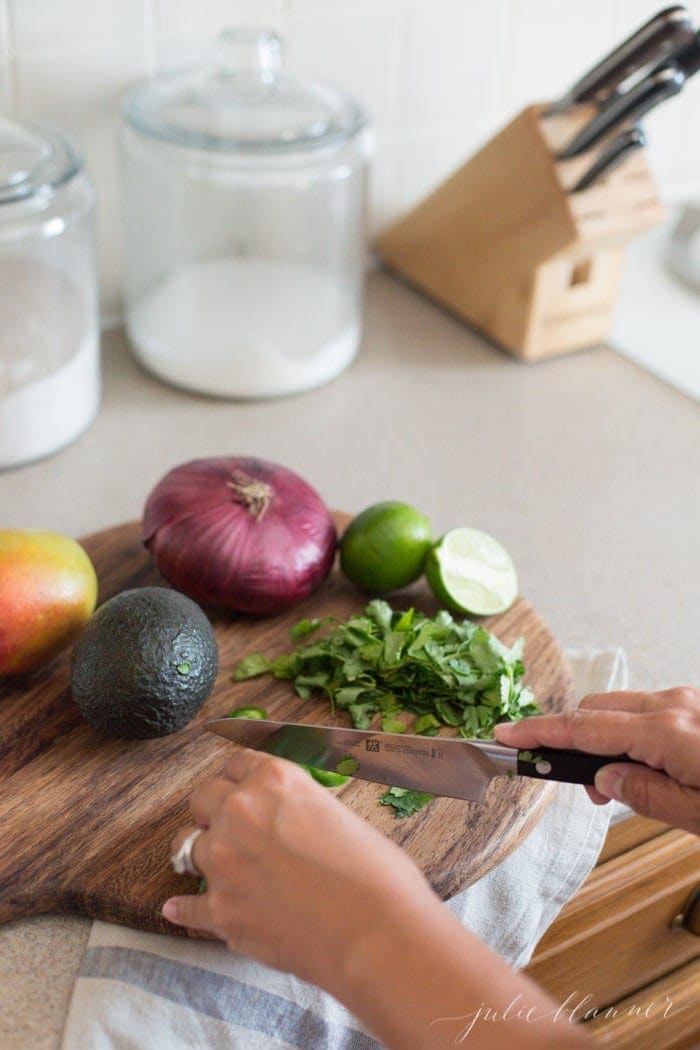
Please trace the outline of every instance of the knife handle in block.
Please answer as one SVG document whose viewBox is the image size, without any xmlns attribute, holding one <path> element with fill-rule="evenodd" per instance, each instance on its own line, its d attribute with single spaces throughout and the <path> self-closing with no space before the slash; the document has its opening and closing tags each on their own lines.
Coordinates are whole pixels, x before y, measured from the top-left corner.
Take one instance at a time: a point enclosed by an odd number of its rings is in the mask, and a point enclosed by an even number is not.
<svg viewBox="0 0 700 1050">
<path fill-rule="evenodd" d="M 593 786 L 596 772 L 605 765 L 622 762 L 639 765 L 625 755 L 601 756 L 573 750 L 538 748 L 533 751 L 518 751 L 517 764 L 518 775 L 558 782 L 583 784 Z"/>
</svg>

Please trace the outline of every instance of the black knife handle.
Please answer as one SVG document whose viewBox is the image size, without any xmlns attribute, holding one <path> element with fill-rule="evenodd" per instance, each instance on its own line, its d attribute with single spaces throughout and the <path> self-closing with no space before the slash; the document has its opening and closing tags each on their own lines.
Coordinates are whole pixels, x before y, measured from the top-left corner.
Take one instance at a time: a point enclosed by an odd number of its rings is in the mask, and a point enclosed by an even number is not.
<svg viewBox="0 0 700 1050">
<path fill-rule="evenodd" d="M 625 122 L 634 123 L 657 105 L 680 91 L 686 78 L 682 70 L 670 62 L 652 76 L 647 77 L 628 92 L 615 98 L 609 105 L 599 111 L 580 131 L 576 133 L 564 149 L 559 152 L 557 160 L 569 159 L 589 149 L 605 136 Z"/>
<path fill-rule="evenodd" d="M 671 64 L 681 69 L 687 79 L 695 75 L 700 69 L 700 32 L 698 30 L 682 48 L 663 58 L 646 70 L 646 75 L 653 75 L 665 66 Z"/>
<path fill-rule="evenodd" d="M 682 5 L 675 5 L 657 13 L 591 69 L 567 91 L 565 95 L 552 107 L 552 111 L 560 111 L 578 103 L 598 101 L 600 95 L 605 92 L 609 95 L 633 72 L 655 59 L 665 61 L 690 40 L 693 34 L 693 24 L 689 13 Z"/>
<path fill-rule="evenodd" d="M 607 146 L 598 158 L 572 188 L 571 193 L 581 192 L 618 167 L 631 151 L 642 148 L 646 145 L 647 141 L 644 130 L 638 125 L 618 136 Z"/>
<path fill-rule="evenodd" d="M 522 776 L 558 782 L 582 784 L 592 786 L 596 772 L 606 764 L 622 762 L 640 765 L 625 755 L 601 756 L 573 750 L 536 748 L 531 751 L 519 750 L 517 758 L 517 773 Z"/>
</svg>

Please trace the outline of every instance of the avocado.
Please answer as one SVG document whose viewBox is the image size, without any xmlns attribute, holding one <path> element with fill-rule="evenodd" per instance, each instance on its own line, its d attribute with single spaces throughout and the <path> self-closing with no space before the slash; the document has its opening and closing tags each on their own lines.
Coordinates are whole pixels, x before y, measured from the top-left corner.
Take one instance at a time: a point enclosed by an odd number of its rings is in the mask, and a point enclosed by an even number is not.
<svg viewBox="0 0 700 1050">
<path fill-rule="evenodd" d="M 195 602 L 177 591 L 160 587 L 145 587 L 121 592 L 103 604 L 88 621 L 73 650 L 71 666 L 71 690 L 80 712 L 90 725 L 110 736 L 131 739 L 143 739 L 163 736 L 181 729 L 200 709 L 211 692 L 218 669 L 218 651 L 214 632 L 205 614 Z"/>
</svg>

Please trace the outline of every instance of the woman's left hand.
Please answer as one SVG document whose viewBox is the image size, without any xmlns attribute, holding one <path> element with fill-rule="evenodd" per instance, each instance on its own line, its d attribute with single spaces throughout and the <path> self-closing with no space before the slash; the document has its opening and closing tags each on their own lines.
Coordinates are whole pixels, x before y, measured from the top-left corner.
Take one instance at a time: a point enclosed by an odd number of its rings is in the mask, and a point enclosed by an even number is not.
<svg viewBox="0 0 700 1050">
<path fill-rule="evenodd" d="M 329 990 L 329 978 L 338 971 L 340 958 L 352 958 L 355 945 L 360 953 L 365 939 L 395 928 L 404 910 L 412 911 L 421 900 L 432 909 L 437 902 L 425 878 L 400 848 L 358 816 L 292 762 L 242 748 L 229 759 L 223 777 L 202 781 L 190 797 L 194 824 L 180 830 L 172 842 L 174 853 L 196 826 L 203 830 L 193 845 L 192 859 L 206 881 L 206 893 L 172 898 L 163 905 L 162 913 L 170 922 L 211 932 L 231 948 L 278 969 L 290 971 Z"/>
</svg>

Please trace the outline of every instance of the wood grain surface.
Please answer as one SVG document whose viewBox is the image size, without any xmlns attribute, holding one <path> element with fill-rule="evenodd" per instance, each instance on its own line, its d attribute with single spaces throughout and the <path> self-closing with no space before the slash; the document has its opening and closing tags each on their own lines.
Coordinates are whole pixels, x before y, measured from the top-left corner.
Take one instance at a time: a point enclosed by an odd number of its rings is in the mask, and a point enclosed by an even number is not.
<svg viewBox="0 0 700 1050">
<path fill-rule="evenodd" d="M 288 628 L 303 616 L 346 615 L 362 610 L 366 600 L 335 570 L 316 594 L 284 616 L 265 619 L 211 612 L 220 651 L 220 668 L 213 692 L 197 717 L 181 731 L 163 738 L 139 742 L 110 739 L 93 730 L 82 719 L 69 695 L 69 651 L 33 676 L 0 682 L 0 921 L 45 911 L 81 914 L 148 930 L 183 934 L 160 917 L 158 908 L 170 894 L 194 892 L 197 881 L 173 874 L 169 865 L 170 841 L 176 830 L 188 821 L 188 797 L 196 782 L 206 776 L 219 775 L 233 745 L 203 729 L 207 720 L 227 714 L 232 708 L 251 704 L 265 707 L 271 718 L 350 725 L 342 713 L 334 720 L 324 699 L 300 701 L 287 683 L 265 677 L 234 685 L 230 675 L 238 659 L 254 650 L 276 655 L 290 648 Z M 481 804 L 438 798 L 413 817 L 400 821 L 378 803 L 383 787 L 355 780 L 336 790 L 344 802 L 400 844 L 423 870 L 438 894 L 447 899 L 501 862 L 535 826 L 552 797 L 552 784 L 500 777 L 492 781 Z M 575 704 L 572 679 L 561 649 L 531 606 L 520 597 L 508 612 L 483 621 L 508 645 L 524 633 L 526 676 L 544 710 L 562 710 Z M 124 589 L 163 583 L 140 540 L 138 523 L 128 523 L 83 539 L 100 579 L 100 603 Z M 437 607 L 423 580 L 391 599 L 396 608 L 414 607 L 432 615 Z M 341 528 L 348 517 L 336 515 Z"/>
</svg>

